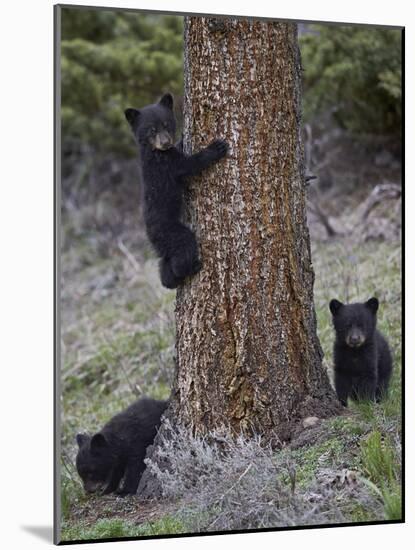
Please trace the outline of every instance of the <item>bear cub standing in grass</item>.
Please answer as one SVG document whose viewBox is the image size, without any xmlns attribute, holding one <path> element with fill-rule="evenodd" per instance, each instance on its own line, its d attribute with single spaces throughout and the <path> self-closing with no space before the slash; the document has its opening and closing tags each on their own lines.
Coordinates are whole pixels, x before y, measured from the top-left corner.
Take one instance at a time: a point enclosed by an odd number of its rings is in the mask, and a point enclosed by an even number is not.
<svg viewBox="0 0 415 550">
<path fill-rule="evenodd" d="M 334 360 L 335 390 L 342 405 L 347 406 L 348 397 L 355 400 L 366 399 L 379 401 L 382 397 L 386 395 L 392 371 L 392 358 L 388 343 L 383 336 L 376 328 L 376 315 L 379 304 L 377 298 L 372 298 L 364 303 L 357 303 L 345 305 L 335 299 L 331 300 L 329 306 L 332 314 L 335 331 Z"/>
<path fill-rule="evenodd" d="M 76 460 L 76 468 L 83 482 L 85 492 L 107 494 L 115 491 L 120 495 L 132 494 L 136 493 L 140 478 L 145 468 L 144 460 L 147 448 L 153 441 L 160 423 L 161 417 L 167 406 L 167 401 L 160 401 L 149 398 L 143 397 L 115 416 L 95 435 L 78 434 L 76 438 L 79 448 Z M 121 481 L 124 476 L 124 487 L 119 487 Z"/>
<path fill-rule="evenodd" d="M 141 171 L 144 188 L 144 216 L 148 237 L 160 259 L 160 275 L 162 284 L 168 288 L 176 288 L 187 277 L 195 274 L 202 268 L 198 255 L 198 247 L 194 233 L 180 221 L 183 191 L 185 186 L 185 177 L 199 174 L 205 169 L 226 155 L 229 146 L 224 140 L 215 140 L 207 147 L 198 153 L 188 156 L 183 153 L 181 145 L 174 147 L 175 121 L 173 110 L 173 98 L 171 94 L 165 94 L 157 104 L 149 105 L 138 110 L 131 108 L 126 109 L 125 116 L 131 127 L 140 149 Z"/>
</svg>

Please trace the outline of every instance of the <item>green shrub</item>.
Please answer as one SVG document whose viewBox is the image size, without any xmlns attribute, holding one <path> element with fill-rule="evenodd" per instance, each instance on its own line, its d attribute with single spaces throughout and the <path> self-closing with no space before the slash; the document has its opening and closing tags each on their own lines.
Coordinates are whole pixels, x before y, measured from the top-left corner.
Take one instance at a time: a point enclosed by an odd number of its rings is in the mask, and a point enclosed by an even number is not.
<svg viewBox="0 0 415 550">
<path fill-rule="evenodd" d="M 300 40 L 304 73 L 304 112 L 306 119 L 311 119 L 323 111 L 332 109 L 336 121 L 343 127 L 358 133 L 379 133 L 400 136 L 401 124 L 401 31 L 397 29 L 388 29 L 363 26 L 329 25 L 309 25 L 309 31 L 301 35 Z"/>
<path fill-rule="evenodd" d="M 182 57 L 183 53 L 182 16 L 154 15 L 106 10 L 94 10 L 63 7 L 62 12 L 61 72 L 62 96 L 62 142 L 64 151 L 73 151 L 77 147 L 83 151 L 91 151 L 95 153 L 110 152 L 130 156 L 134 153 L 133 141 L 124 117 L 124 109 L 129 106 L 145 105 L 155 100 L 166 90 L 181 95 L 183 83 Z"/>
</svg>

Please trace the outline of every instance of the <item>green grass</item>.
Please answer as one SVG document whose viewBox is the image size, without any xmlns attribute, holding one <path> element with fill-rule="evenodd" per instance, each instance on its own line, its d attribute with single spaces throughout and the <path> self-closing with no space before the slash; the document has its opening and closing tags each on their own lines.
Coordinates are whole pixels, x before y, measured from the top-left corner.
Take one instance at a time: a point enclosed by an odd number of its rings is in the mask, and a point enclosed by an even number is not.
<svg viewBox="0 0 415 550">
<path fill-rule="evenodd" d="M 138 525 L 132 522 L 118 518 L 112 519 L 98 519 L 94 525 L 89 525 L 82 521 L 74 525 L 63 523 L 61 535 L 63 541 L 85 540 L 111 538 L 120 538 L 146 536 L 152 536 L 168 534 L 178 534 L 185 533 L 186 529 L 179 519 L 172 516 L 165 516 L 164 518 L 151 522 L 147 522 L 141 525 Z"/>
<path fill-rule="evenodd" d="M 382 498 L 384 506 L 385 519 L 400 519 L 402 514 L 401 490 L 400 481 L 400 467 L 401 463 L 395 446 L 389 436 L 381 433 L 380 431 L 374 430 L 369 435 L 361 444 L 361 460 L 363 473 L 369 481 L 373 483 L 375 489 Z"/>
<path fill-rule="evenodd" d="M 352 509 L 350 512 L 350 521 L 356 523 L 373 521 L 373 515 L 372 511 L 367 509 L 364 505 L 357 503 Z"/>
<path fill-rule="evenodd" d="M 320 444 L 311 446 L 305 449 L 303 448 L 287 452 L 287 458 L 295 464 L 296 474 L 296 483 L 299 488 L 305 488 L 314 480 L 316 471 L 319 468 L 335 467 L 339 460 L 346 453 L 345 445 L 345 441 L 340 438 L 333 436 Z"/>
<path fill-rule="evenodd" d="M 145 332 L 135 332 L 117 334 L 110 338 L 101 340 L 94 351 L 94 355 L 74 368 L 69 363 L 63 371 L 63 379 L 68 391 L 87 385 L 92 390 L 97 390 L 101 393 L 106 391 L 111 392 L 121 382 L 132 385 L 137 378 L 143 377 L 143 372 L 149 371 L 150 375 L 157 374 L 150 371 L 157 370 L 157 358 L 172 347 L 172 335 L 170 331 L 166 331 L 157 326 L 148 328 Z M 114 376 L 114 372 L 118 370 L 118 376 Z M 127 368 L 122 369 L 123 361 Z M 134 369 L 134 378 L 130 371 Z"/>
<path fill-rule="evenodd" d="M 402 499 L 401 488 L 400 484 L 396 483 L 395 486 L 383 490 L 382 494 L 384 506 L 385 519 L 390 520 L 402 520 Z"/>
<path fill-rule="evenodd" d="M 366 439 L 361 443 L 362 464 L 364 472 L 371 481 L 377 484 L 384 485 L 388 485 L 396 480 L 394 466 L 396 458 L 390 439 L 386 436 L 384 436 L 378 431 L 372 431 Z"/>
<path fill-rule="evenodd" d="M 352 437 L 360 437 L 365 433 L 367 429 L 367 425 L 359 415 L 352 416 L 340 416 L 328 419 L 326 422 L 329 430 L 333 430 L 336 435 L 348 435 Z"/>
<path fill-rule="evenodd" d="M 68 476 L 65 471 L 62 476 L 61 491 L 61 512 L 63 520 L 69 519 L 72 507 L 73 507 L 75 503 L 78 507 L 82 507 L 87 498 L 83 489 L 80 483 L 74 478 L 75 472 L 70 476 Z"/>
</svg>

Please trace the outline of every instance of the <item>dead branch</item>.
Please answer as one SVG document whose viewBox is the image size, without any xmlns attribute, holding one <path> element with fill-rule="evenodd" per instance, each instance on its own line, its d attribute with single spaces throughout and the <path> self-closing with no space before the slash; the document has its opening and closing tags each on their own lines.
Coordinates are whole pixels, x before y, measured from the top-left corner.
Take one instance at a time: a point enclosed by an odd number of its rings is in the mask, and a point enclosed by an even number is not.
<svg viewBox="0 0 415 550">
<path fill-rule="evenodd" d="M 307 207 L 311 213 L 313 213 L 325 228 L 329 237 L 332 237 L 339 234 L 332 226 L 329 221 L 328 215 L 322 209 L 317 200 L 313 200 L 309 198 L 307 201 Z"/>
<path fill-rule="evenodd" d="M 141 272 L 141 268 L 140 265 L 133 255 L 126 246 L 123 242 L 121 238 L 119 238 L 117 244 L 119 249 L 125 256 L 130 264 L 136 272 Z"/>
<path fill-rule="evenodd" d="M 376 185 L 364 202 L 359 206 L 362 210 L 360 217 L 360 224 L 366 221 L 371 211 L 379 204 L 384 201 L 393 199 L 397 199 L 401 197 L 401 188 L 399 185 L 391 183 L 385 183 Z"/>
</svg>

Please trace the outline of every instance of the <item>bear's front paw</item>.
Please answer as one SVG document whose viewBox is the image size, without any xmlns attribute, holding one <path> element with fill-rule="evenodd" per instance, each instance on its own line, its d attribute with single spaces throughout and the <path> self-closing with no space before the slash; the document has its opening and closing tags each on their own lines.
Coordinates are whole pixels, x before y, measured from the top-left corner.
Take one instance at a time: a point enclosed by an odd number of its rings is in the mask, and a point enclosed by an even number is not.
<svg viewBox="0 0 415 550">
<path fill-rule="evenodd" d="M 225 157 L 229 149 L 229 144 L 224 140 L 218 140 L 220 139 L 213 141 L 208 147 L 209 152 L 213 154 L 216 159 L 219 159 Z"/>
<path fill-rule="evenodd" d="M 192 273 L 190 274 L 194 275 L 198 273 L 201 270 L 202 266 L 202 262 L 197 258 L 193 261 L 192 266 Z"/>
</svg>

